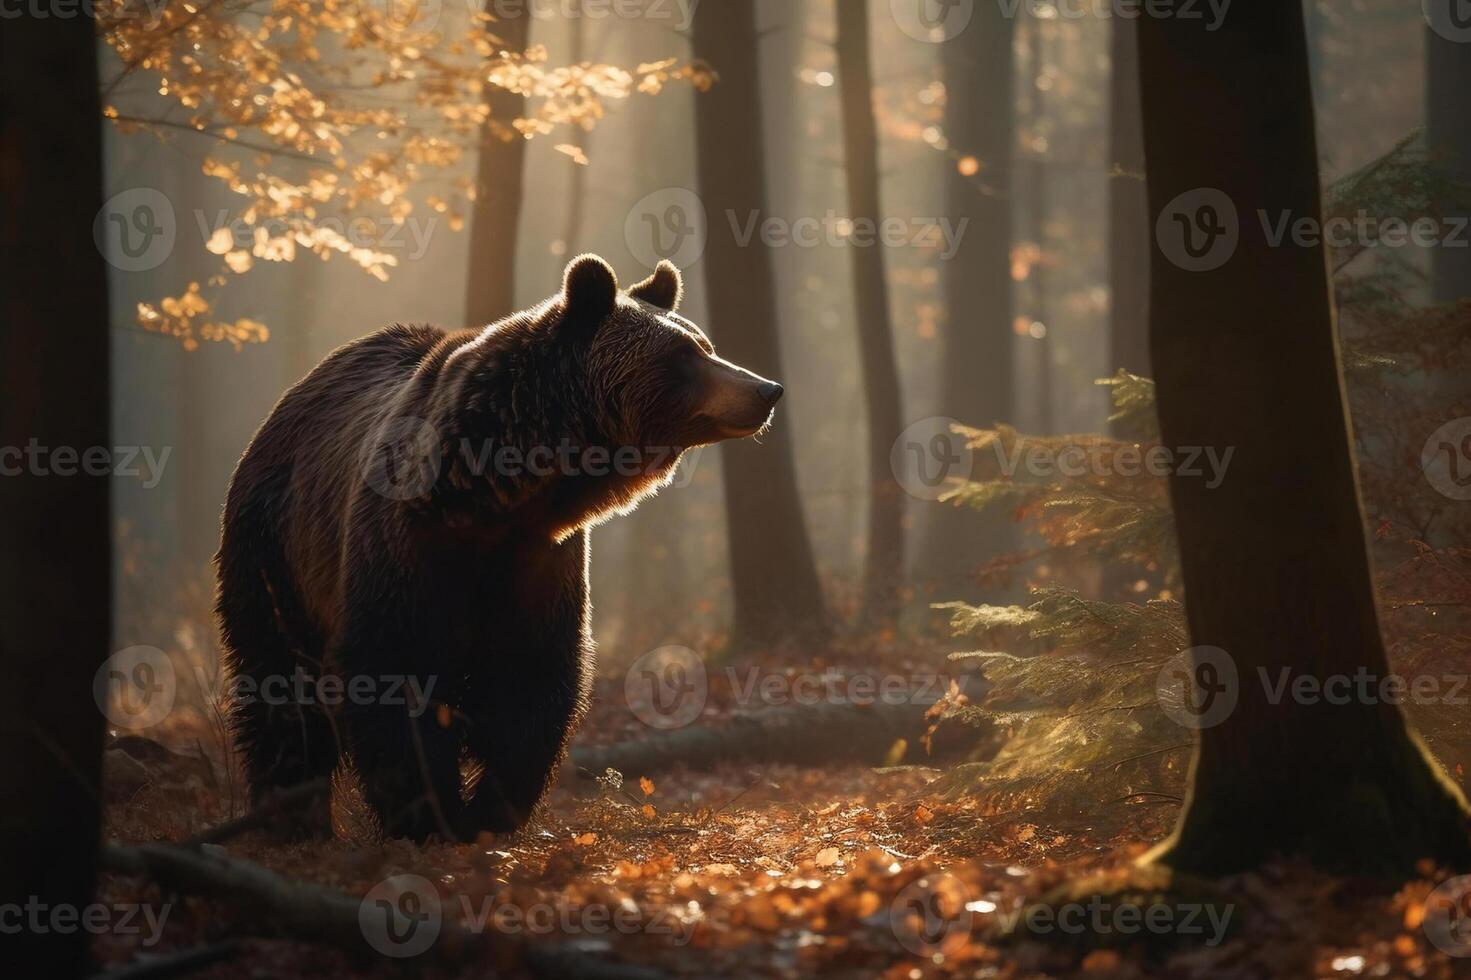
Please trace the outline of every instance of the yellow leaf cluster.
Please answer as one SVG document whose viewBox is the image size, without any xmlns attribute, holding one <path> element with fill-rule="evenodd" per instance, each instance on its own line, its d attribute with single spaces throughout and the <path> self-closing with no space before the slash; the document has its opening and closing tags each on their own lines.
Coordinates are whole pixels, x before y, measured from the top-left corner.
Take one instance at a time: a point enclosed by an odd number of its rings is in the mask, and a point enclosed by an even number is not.
<svg viewBox="0 0 1471 980">
<path fill-rule="evenodd" d="M 639 65 L 634 72 L 605 64 L 550 65 L 545 47 L 507 51 L 490 16 L 409 0 L 188 0 L 182 3 L 140 5 L 134 0 L 98 0 L 98 28 L 115 57 L 114 74 L 104 82 L 104 116 L 126 133 L 147 132 L 189 148 L 191 136 L 207 149 L 201 169 L 241 200 L 228 213 L 230 227 L 214 230 L 204 247 L 223 260 L 222 277 L 245 275 L 260 261 L 294 262 L 300 250 L 345 257 L 375 279 L 385 280 L 398 259 L 384 240 L 399 240 L 419 198 L 457 230 L 475 194 L 464 156 L 479 144 L 485 129 L 505 139 L 532 138 L 566 125 L 590 130 L 604 115 L 606 102 L 657 92 L 677 78 L 705 88 L 713 74 L 671 59 Z M 140 307 L 139 323 L 191 342 L 213 338 L 239 345 L 264 339 L 264 327 L 248 319 L 206 331 L 191 325 L 206 312 L 171 311 L 187 294 Z M 527 109 L 521 118 L 490 118 L 487 97 L 496 88 L 525 96 Z M 580 149 L 569 142 L 558 148 L 579 164 L 588 162 Z"/>
</svg>

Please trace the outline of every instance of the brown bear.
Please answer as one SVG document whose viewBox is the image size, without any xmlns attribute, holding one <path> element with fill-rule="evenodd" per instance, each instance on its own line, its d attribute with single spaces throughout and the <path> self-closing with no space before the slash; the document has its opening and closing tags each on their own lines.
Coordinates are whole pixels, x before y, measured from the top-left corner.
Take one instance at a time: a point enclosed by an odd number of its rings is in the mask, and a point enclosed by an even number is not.
<svg viewBox="0 0 1471 980">
<path fill-rule="evenodd" d="M 558 296 L 475 332 L 395 325 L 338 349 L 285 394 L 245 451 L 228 490 L 217 569 L 217 612 L 232 685 L 232 726 L 254 800 L 330 775 L 345 754 L 356 767 L 367 801 L 390 836 L 473 839 L 480 831 L 507 832 L 524 824 L 550 783 L 587 702 L 593 662 L 588 599 L 588 528 L 667 484 L 685 449 L 759 433 L 769 422 L 782 387 L 718 357 L 702 329 L 676 313 L 682 289 L 679 271 L 667 262 L 623 295 L 605 261 L 587 254 L 569 263 Z M 329 834 L 328 809 L 320 803 L 292 815 L 288 826 L 301 835 Z M 477 773 L 462 787 L 461 761 Z"/>
</svg>

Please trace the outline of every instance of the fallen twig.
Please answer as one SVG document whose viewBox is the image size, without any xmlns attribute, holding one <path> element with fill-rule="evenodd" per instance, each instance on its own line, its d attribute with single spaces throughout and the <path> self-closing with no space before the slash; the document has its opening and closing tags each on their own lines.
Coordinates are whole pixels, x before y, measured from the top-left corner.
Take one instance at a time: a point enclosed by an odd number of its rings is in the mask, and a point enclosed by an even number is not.
<svg viewBox="0 0 1471 980">
<path fill-rule="evenodd" d="M 93 980 L 163 980 L 187 975 L 212 964 L 234 956 L 239 950 L 239 941 L 231 939 L 221 943 L 187 948 L 140 959 L 121 967 L 96 975 Z"/>
<path fill-rule="evenodd" d="M 272 795 L 253 810 L 239 817 L 199 832 L 181 842 L 181 846 L 197 847 L 203 844 L 219 844 L 232 839 L 242 834 L 269 824 L 276 816 L 295 807 L 311 802 L 331 791 L 330 781 L 324 778 L 295 786 Z"/>
</svg>

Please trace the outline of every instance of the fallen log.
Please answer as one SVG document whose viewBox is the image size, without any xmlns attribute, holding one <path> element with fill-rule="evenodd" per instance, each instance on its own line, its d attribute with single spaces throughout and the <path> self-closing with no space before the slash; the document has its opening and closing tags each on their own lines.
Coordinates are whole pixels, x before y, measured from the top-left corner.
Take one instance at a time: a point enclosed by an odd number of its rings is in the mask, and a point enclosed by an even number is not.
<svg viewBox="0 0 1471 980">
<path fill-rule="evenodd" d="M 361 919 L 363 899 L 309 882 L 282 876 L 256 863 L 226 855 L 221 848 L 146 844 L 134 846 L 109 845 L 102 852 L 103 868 L 117 874 L 146 877 L 167 889 L 239 903 L 254 914 L 242 920 L 254 934 L 332 945 L 355 956 L 372 955 Z M 467 928 L 453 916 L 443 914 L 437 939 L 421 956 L 459 962 L 476 962 L 494 976 L 517 975 L 570 980 L 667 980 L 667 975 L 655 969 L 610 961 L 603 957 L 547 942 L 530 941 L 519 935 Z"/>
<path fill-rule="evenodd" d="M 678 766 L 702 771 L 723 763 L 783 763 L 808 766 L 829 766 L 839 763 L 875 765 L 904 763 L 915 764 L 954 758 L 974 752 L 985 739 L 982 732 L 960 725 L 942 725 L 934 734 L 927 753 L 923 741 L 933 721 L 925 716 L 934 702 L 906 701 L 900 702 L 842 703 L 773 707 L 734 716 L 727 721 L 695 724 L 606 745 L 573 747 L 568 763 L 579 779 L 594 780 L 611 768 L 631 778 L 662 773 Z M 895 747 L 903 739 L 902 756 L 896 758 Z"/>
</svg>

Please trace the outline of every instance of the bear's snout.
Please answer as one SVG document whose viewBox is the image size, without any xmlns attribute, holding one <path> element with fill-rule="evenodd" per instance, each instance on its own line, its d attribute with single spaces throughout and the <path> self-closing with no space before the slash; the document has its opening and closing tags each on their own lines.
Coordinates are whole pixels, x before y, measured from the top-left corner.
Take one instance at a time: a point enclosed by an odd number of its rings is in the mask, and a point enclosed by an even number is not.
<svg viewBox="0 0 1471 980">
<path fill-rule="evenodd" d="M 770 420 L 773 407 L 784 392 L 784 386 L 713 355 L 705 359 L 701 373 L 698 417 L 710 430 L 703 434 L 702 441 L 717 441 L 752 435 L 762 429 Z"/>
</svg>

